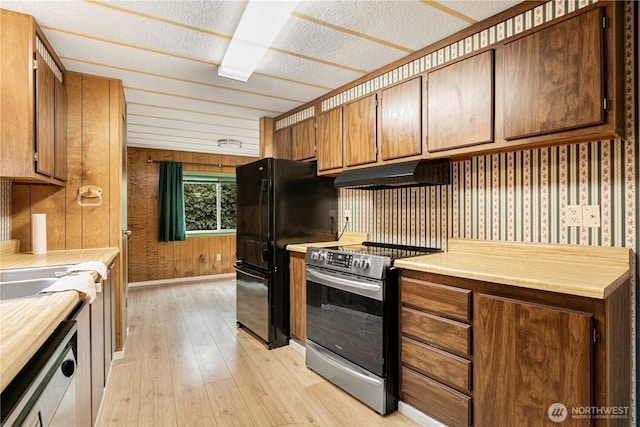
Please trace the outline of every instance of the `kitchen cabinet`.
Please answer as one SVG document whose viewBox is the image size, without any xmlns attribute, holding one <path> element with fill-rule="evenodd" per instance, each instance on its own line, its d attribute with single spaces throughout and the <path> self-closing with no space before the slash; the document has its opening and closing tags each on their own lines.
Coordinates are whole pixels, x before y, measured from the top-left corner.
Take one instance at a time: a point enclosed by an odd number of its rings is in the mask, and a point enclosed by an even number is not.
<svg viewBox="0 0 640 427">
<path fill-rule="evenodd" d="M 382 90 L 380 98 L 380 137 L 381 155 L 382 161 L 422 154 L 421 130 L 422 120 L 421 77 L 417 77 L 410 80 Z"/>
<path fill-rule="evenodd" d="M 506 44 L 504 50 L 504 137 L 508 140 L 600 124 L 604 122 L 604 89 L 602 8 L 596 8 L 540 30 Z"/>
<path fill-rule="evenodd" d="M 471 315 L 471 291 L 424 281 L 402 275 L 400 279 L 401 321 L 401 379 L 400 398 L 434 418 L 450 426 L 472 426 L 471 372 L 472 336 L 470 323 Z"/>
<path fill-rule="evenodd" d="M 283 159 L 292 159 L 292 131 L 290 127 L 289 127 L 278 130 L 274 133 L 273 138 L 273 157 Z"/>
<path fill-rule="evenodd" d="M 567 310 L 482 294 L 478 294 L 476 300 L 475 353 L 474 357 L 476 400 L 477 411 L 474 420 L 475 426 L 520 425 L 546 421 L 547 414 L 543 409 L 549 407 L 551 403 L 560 402 L 568 408 L 592 406 L 592 358 L 593 318 L 592 314 Z M 572 420 L 572 425 L 591 425 L 591 419 Z"/>
<path fill-rule="evenodd" d="M 291 156 L 292 160 L 309 160 L 315 158 L 316 154 L 315 125 L 315 120 L 313 118 L 294 124 L 291 129 Z"/>
<path fill-rule="evenodd" d="M 494 53 L 492 49 L 484 52 L 453 63 L 429 73 L 426 79 L 426 109 L 427 118 L 426 122 L 427 147 L 430 153 L 473 145 L 493 143 L 494 103 Z"/>
<path fill-rule="evenodd" d="M 570 412 L 572 407 L 629 407 L 630 341 L 630 285 L 629 280 L 603 299 L 592 298 L 503 285 L 424 272 L 400 269 L 401 329 L 400 356 L 400 399 L 431 417 L 451 426 L 479 426 L 542 424 L 549 422 L 547 411 L 553 403 L 562 403 Z M 572 425 L 590 425 L 603 426 L 628 425 L 629 420 L 622 418 L 571 419 Z"/>
<path fill-rule="evenodd" d="M 105 356 L 104 313 L 104 292 L 96 292 L 96 297 L 90 306 L 91 350 L 91 409 L 92 421 L 91 425 L 95 424 L 103 393 L 105 384 L 104 365 Z"/>
<path fill-rule="evenodd" d="M 92 399 L 91 386 L 91 375 L 92 371 L 91 360 L 91 337 L 90 306 L 84 303 L 74 318 L 77 324 L 77 339 L 76 343 L 77 349 L 76 355 L 77 359 L 76 384 L 76 426 L 89 426 L 93 425 L 92 418 L 91 403 Z"/>
<path fill-rule="evenodd" d="M 91 425 L 95 424 L 109 374 L 113 355 L 113 347 L 115 340 L 115 317 L 114 313 L 115 291 L 113 271 L 114 263 L 109 268 L 107 275 L 101 282 L 101 291 L 96 293 L 96 298 L 90 306 L 91 385 L 91 411 L 92 421 Z"/>
<path fill-rule="evenodd" d="M 38 25 L 31 16 L 2 9 L 0 13 L 0 55 L 2 59 L 0 77 L 0 91 L 2 95 L 0 110 L 0 119 L 3 124 L 0 133 L 2 140 L 2 162 L 0 166 L 0 176 L 23 182 L 37 181 L 43 183 L 62 185 L 67 178 L 66 171 L 67 103 L 63 84 L 64 68 Z"/>
<path fill-rule="evenodd" d="M 341 169 L 343 166 L 343 109 L 339 107 L 317 115 L 317 164 L 318 172 L 329 171 L 333 169 Z"/>
<path fill-rule="evenodd" d="M 375 93 L 343 106 L 344 154 L 344 162 L 346 167 L 362 165 L 377 162 L 377 95 Z"/>
<path fill-rule="evenodd" d="M 290 336 L 304 346 L 306 339 L 306 285 L 305 262 L 305 254 L 294 252 L 290 252 Z"/>
</svg>

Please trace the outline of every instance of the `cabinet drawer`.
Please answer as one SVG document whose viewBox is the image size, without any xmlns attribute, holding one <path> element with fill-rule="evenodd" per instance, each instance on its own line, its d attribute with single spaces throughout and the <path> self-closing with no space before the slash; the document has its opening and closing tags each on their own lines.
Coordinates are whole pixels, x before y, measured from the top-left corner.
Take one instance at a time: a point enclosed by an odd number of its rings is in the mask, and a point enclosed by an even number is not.
<svg viewBox="0 0 640 427">
<path fill-rule="evenodd" d="M 463 323 L 422 312 L 405 307 L 402 307 L 402 334 L 424 342 L 445 350 L 450 351 L 463 356 L 471 354 L 471 326 Z"/>
<path fill-rule="evenodd" d="M 471 389 L 471 382 L 472 374 L 470 361 L 408 338 L 402 336 L 402 363 L 407 365 L 419 372 L 453 387 L 459 391 L 466 393 L 470 393 Z"/>
<path fill-rule="evenodd" d="M 472 422 L 471 415 L 472 402 L 470 397 L 465 395 L 415 372 L 407 368 L 403 367 L 401 377 L 401 391 L 400 396 L 401 400 L 406 402 L 430 416 L 444 423 L 449 426 L 470 426 Z"/>
<path fill-rule="evenodd" d="M 400 278 L 401 299 L 402 303 L 452 318 L 465 321 L 469 321 L 471 317 L 471 291 L 469 290 L 452 287 L 405 277 Z"/>
</svg>

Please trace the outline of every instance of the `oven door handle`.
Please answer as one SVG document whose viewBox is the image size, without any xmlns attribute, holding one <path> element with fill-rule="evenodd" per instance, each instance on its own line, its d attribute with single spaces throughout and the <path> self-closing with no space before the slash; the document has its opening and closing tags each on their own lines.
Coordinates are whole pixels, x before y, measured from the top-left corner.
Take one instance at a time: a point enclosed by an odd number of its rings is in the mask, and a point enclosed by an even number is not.
<svg viewBox="0 0 640 427">
<path fill-rule="evenodd" d="M 306 270 L 307 278 L 319 284 L 347 291 L 354 289 L 365 291 L 368 293 L 375 293 L 380 292 L 382 288 L 381 284 L 371 284 L 360 281 L 348 279 L 333 275 L 323 273 L 307 267 Z"/>
</svg>

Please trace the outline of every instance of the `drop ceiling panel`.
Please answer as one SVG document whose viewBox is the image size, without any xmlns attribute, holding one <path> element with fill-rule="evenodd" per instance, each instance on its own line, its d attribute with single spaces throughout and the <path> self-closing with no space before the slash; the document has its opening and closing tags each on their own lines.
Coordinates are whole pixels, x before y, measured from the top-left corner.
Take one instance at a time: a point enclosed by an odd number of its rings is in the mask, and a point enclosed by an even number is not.
<svg viewBox="0 0 640 427">
<path fill-rule="evenodd" d="M 440 2 L 444 5 L 478 21 L 485 19 L 519 3 L 521 1 L 508 0 L 488 1 L 482 0 L 484 1 L 448 1 Z"/>
<path fill-rule="evenodd" d="M 174 126 L 176 122 L 181 122 L 187 125 L 191 124 L 195 125 L 206 124 L 213 126 L 220 126 L 223 131 L 231 127 L 250 131 L 259 131 L 259 121 L 253 118 L 236 118 L 226 115 L 219 115 L 211 113 L 177 109 L 176 107 L 162 107 L 128 101 L 128 106 L 127 110 L 129 121 L 139 120 L 140 117 L 145 117 L 156 118 L 169 126 Z"/>
<path fill-rule="evenodd" d="M 343 1 L 301 2 L 296 11 L 324 21 L 386 41 L 411 50 L 418 50 L 466 27 L 467 23 L 460 19 L 416 0 L 408 1 Z M 405 52 L 403 56 L 409 54 Z"/>
</svg>

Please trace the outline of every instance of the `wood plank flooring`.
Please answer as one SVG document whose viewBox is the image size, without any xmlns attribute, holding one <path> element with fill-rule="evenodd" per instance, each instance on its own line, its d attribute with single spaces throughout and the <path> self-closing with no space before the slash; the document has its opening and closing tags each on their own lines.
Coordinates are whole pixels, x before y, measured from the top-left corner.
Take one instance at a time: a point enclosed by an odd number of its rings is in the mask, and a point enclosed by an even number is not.
<svg viewBox="0 0 640 427">
<path fill-rule="evenodd" d="M 269 351 L 235 323 L 235 282 L 228 280 L 193 282 L 130 288 L 128 296 L 130 334 L 126 342 L 126 358 L 114 362 L 109 386 L 105 396 L 98 426 L 255 426 L 417 426 L 412 421 L 397 412 L 383 417 L 305 367 L 303 356 L 288 346 Z"/>
</svg>

